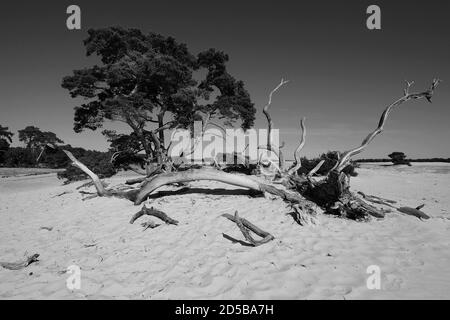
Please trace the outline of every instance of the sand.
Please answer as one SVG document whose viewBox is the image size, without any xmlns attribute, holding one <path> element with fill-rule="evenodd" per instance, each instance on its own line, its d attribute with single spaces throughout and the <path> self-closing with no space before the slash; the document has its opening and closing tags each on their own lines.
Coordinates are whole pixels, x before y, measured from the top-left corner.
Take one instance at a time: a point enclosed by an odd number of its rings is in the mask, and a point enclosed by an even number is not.
<svg viewBox="0 0 450 320">
<path fill-rule="evenodd" d="M 176 194 L 149 200 L 147 204 L 163 211 L 180 222 L 178 226 L 164 225 L 143 231 L 141 223 L 150 220 L 160 224 L 157 218 L 143 217 L 132 225 L 128 221 L 140 208 L 125 200 L 104 198 L 82 201 L 82 196 L 74 189 L 83 182 L 65 185 L 53 174 L 0 178 L 0 261 L 18 261 L 27 254 L 40 253 L 40 261 L 18 271 L 0 269 L 0 299 L 417 299 L 450 299 L 450 204 L 449 165 L 419 164 L 404 168 L 365 164 L 351 183 L 353 190 L 396 200 L 400 205 L 414 207 L 422 203 L 426 205 L 423 210 L 433 218 L 425 221 L 396 212 L 388 213 L 385 219 L 361 223 L 320 214 L 320 225 L 303 227 L 296 224 L 288 214 L 290 210 L 279 198 L 249 198 L 238 188 L 215 182 L 197 182 L 189 184 L 193 189 L 189 194 Z M 233 214 L 236 209 L 244 217 L 275 236 L 275 240 L 255 248 L 228 239 L 244 240 L 236 225 L 220 215 L 224 213 Z M 81 288 L 69 290 L 66 281 L 70 275 L 66 271 L 71 264 L 81 267 Z M 377 265 L 381 272 L 380 289 L 368 289 L 366 282 L 368 277 L 367 267 Z M 123 183 L 125 174 L 106 180 L 111 183 Z M 177 190 L 173 186 L 165 190 Z"/>
</svg>

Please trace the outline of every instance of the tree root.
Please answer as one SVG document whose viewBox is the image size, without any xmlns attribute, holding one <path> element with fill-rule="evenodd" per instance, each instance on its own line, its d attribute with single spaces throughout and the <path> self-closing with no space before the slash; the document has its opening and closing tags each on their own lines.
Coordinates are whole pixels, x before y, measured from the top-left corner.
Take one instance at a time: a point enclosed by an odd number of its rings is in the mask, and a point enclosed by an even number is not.
<svg viewBox="0 0 450 320">
<path fill-rule="evenodd" d="M 150 209 L 148 208 L 144 205 L 140 211 L 133 215 L 133 216 L 130 221 L 130 224 L 132 224 L 139 218 L 144 215 L 148 215 L 157 217 L 163 221 L 167 224 L 169 224 L 178 225 L 178 221 L 171 218 L 165 213 L 152 207 Z"/>
<path fill-rule="evenodd" d="M 274 239 L 274 236 L 267 232 L 259 228 L 244 218 L 240 218 L 237 211 L 235 211 L 235 216 L 228 214 L 221 215 L 232 221 L 236 223 L 242 233 L 247 241 L 253 246 L 258 246 L 266 243 Z M 264 239 L 257 241 L 250 235 L 249 230 L 253 232 Z"/>
<path fill-rule="evenodd" d="M 369 220 L 371 216 L 378 218 L 384 218 L 384 212 L 372 206 L 350 191 L 349 184 L 349 177 L 342 172 L 332 171 L 325 179 L 317 182 L 306 176 L 290 176 L 283 184 L 287 187 L 294 189 L 299 193 L 303 194 L 305 197 L 324 209 L 326 213 L 332 214 L 356 220 Z"/>
</svg>

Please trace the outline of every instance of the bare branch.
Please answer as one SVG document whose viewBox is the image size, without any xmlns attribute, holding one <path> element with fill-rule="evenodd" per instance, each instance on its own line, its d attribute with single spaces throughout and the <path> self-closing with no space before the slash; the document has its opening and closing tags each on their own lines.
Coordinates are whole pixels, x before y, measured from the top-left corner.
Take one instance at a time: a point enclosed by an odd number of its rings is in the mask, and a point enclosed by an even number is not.
<svg viewBox="0 0 450 320">
<path fill-rule="evenodd" d="M 310 177 L 314 175 L 322 166 L 325 162 L 325 160 L 321 160 L 307 175 L 307 177 Z"/>
<path fill-rule="evenodd" d="M 69 158 L 72 162 L 72 165 L 77 167 L 89 176 L 92 180 L 99 196 L 104 196 L 108 195 L 108 193 L 104 187 L 98 176 L 94 173 L 82 163 L 75 158 L 71 152 L 66 150 L 62 150 Z"/>
<path fill-rule="evenodd" d="M 290 204 L 300 204 L 299 208 L 303 211 L 302 215 L 316 215 L 315 204 L 305 199 L 301 194 L 279 189 L 271 185 L 265 184 L 247 177 L 223 172 L 210 168 L 202 168 L 161 174 L 147 180 L 146 184 L 142 186 L 142 187 L 135 199 L 135 205 L 141 204 L 152 192 L 165 185 L 175 183 L 205 180 L 217 181 L 254 190 L 260 192 L 266 192 L 281 197 L 282 199 Z M 316 220 L 314 216 L 309 221 L 313 222 Z"/>
<path fill-rule="evenodd" d="M 301 120 L 300 125 L 302 130 L 302 134 L 301 138 L 300 143 L 295 152 L 294 151 L 294 156 L 295 162 L 292 167 L 288 170 L 287 175 L 296 174 L 297 172 L 301 167 L 301 160 L 300 153 L 305 144 L 306 132 L 305 124 L 305 120 L 304 116 Z"/>
<path fill-rule="evenodd" d="M 273 94 L 285 84 L 289 81 L 282 79 L 281 78 L 281 82 L 270 92 L 269 97 L 268 103 L 264 106 L 263 111 L 268 123 L 267 145 L 266 147 L 268 151 L 273 151 L 274 147 L 273 148 L 272 133 L 273 121 L 268 111 L 269 108 L 272 102 L 272 98 Z M 279 154 L 277 153 L 278 158 L 280 158 Z M 281 162 L 280 160 L 280 165 L 282 165 Z"/>
<path fill-rule="evenodd" d="M 171 218 L 165 213 L 152 207 L 148 209 L 144 204 L 142 208 L 138 213 L 134 214 L 130 221 L 130 224 L 132 224 L 139 218 L 144 215 L 148 215 L 156 217 L 168 224 L 178 225 L 178 221 Z"/>
<path fill-rule="evenodd" d="M 24 268 L 28 266 L 32 263 L 38 261 L 39 254 L 33 254 L 33 255 L 26 257 L 25 260 L 16 262 L 0 262 L 0 266 L 6 269 L 13 270 L 19 270 Z"/>
<path fill-rule="evenodd" d="M 393 108 L 409 100 L 415 99 L 426 98 L 430 103 L 435 89 L 442 80 L 434 79 L 430 88 L 426 91 L 419 93 L 409 93 L 410 88 L 414 82 L 407 82 L 407 86 L 404 90 L 404 95 L 400 98 L 387 107 L 382 114 L 377 128 L 372 132 L 365 138 L 360 146 L 349 150 L 343 153 L 337 165 L 335 170 L 339 172 L 345 168 L 352 157 L 362 152 L 373 139 L 379 134 L 383 131 L 385 123 L 389 114 Z"/>
<path fill-rule="evenodd" d="M 242 233 L 247 241 L 253 246 L 258 246 L 268 242 L 274 239 L 274 236 L 267 232 L 259 228 L 244 218 L 240 218 L 237 211 L 235 211 L 235 215 L 233 216 L 229 214 L 225 214 L 221 215 L 236 223 Z M 264 239 L 261 240 L 255 240 L 250 234 L 249 230 L 253 232 Z"/>
</svg>

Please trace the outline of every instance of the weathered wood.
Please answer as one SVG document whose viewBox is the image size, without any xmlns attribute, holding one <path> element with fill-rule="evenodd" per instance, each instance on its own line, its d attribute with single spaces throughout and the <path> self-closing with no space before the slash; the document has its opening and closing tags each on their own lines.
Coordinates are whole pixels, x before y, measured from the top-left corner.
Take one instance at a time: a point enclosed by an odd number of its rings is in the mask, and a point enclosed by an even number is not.
<svg viewBox="0 0 450 320">
<path fill-rule="evenodd" d="M 39 254 L 34 254 L 32 255 L 27 257 L 24 261 L 12 262 L 0 262 L 0 266 L 6 269 L 13 270 L 19 270 L 24 268 L 28 266 L 32 263 L 38 261 Z"/>
<path fill-rule="evenodd" d="M 284 158 L 281 151 L 281 147 L 278 148 L 278 150 L 275 148 L 272 140 L 272 133 L 273 121 L 268 110 L 272 102 L 272 97 L 275 92 L 288 82 L 281 78 L 281 82 L 270 92 L 269 97 L 268 103 L 264 106 L 263 110 L 263 114 L 265 115 L 268 125 L 268 129 L 267 140 L 266 146 L 262 146 L 257 149 L 267 149 L 267 150 L 275 153 L 279 160 L 279 167 L 282 171 L 284 167 Z"/>
<path fill-rule="evenodd" d="M 145 181 L 147 177 L 146 176 L 142 177 L 134 178 L 126 180 L 125 184 L 126 183 L 128 185 L 132 185 L 144 182 Z"/>
<path fill-rule="evenodd" d="M 360 195 L 366 200 L 373 203 L 384 205 L 394 208 L 397 208 L 391 204 L 396 203 L 395 201 L 391 200 L 385 199 L 378 197 L 364 194 L 363 192 L 359 191 L 358 194 Z"/>
<path fill-rule="evenodd" d="M 299 144 L 297 148 L 294 153 L 294 158 L 295 162 L 292 166 L 287 172 L 288 175 L 292 175 L 292 174 L 296 175 L 298 170 L 301 168 L 301 151 L 303 148 L 305 144 L 306 140 L 306 135 L 305 118 L 303 117 L 300 123 L 300 124 L 302 131 L 301 139 Z"/>
<path fill-rule="evenodd" d="M 91 179 L 96 189 L 98 196 L 105 197 L 114 197 L 127 199 L 134 202 L 136 196 L 140 189 L 118 190 L 106 189 L 103 182 L 99 178 L 96 174 L 91 171 L 90 169 L 77 159 L 75 158 L 71 152 L 66 150 L 62 150 L 69 158 L 72 162 L 72 165 L 77 167 L 88 175 Z"/>
<path fill-rule="evenodd" d="M 324 209 L 328 213 L 356 220 L 368 220 L 370 215 L 377 218 L 382 218 L 385 216 L 384 212 L 370 205 L 350 191 L 349 177 L 341 172 L 331 171 L 325 180 L 314 182 L 308 179 L 306 183 L 301 183 L 296 186 L 296 189 L 303 193 L 306 197 Z"/>
<path fill-rule="evenodd" d="M 275 239 L 273 235 L 259 228 L 244 218 L 240 218 L 237 211 L 235 211 L 235 215 L 233 216 L 229 214 L 225 214 L 221 215 L 236 223 L 245 238 L 250 244 L 254 246 L 258 246 L 268 242 Z M 257 241 L 250 235 L 249 230 L 253 232 L 264 239 Z"/>
<path fill-rule="evenodd" d="M 304 223 L 317 223 L 316 214 L 317 216 L 315 204 L 307 200 L 299 193 L 279 189 L 271 185 L 265 184 L 252 179 L 246 176 L 242 176 L 223 172 L 212 168 L 202 168 L 200 169 L 194 169 L 181 172 L 177 172 L 162 174 L 154 177 L 143 186 L 136 198 L 135 204 L 138 205 L 142 203 L 150 194 L 162 186 L 174 183 L 185 182 L 200 180 L 206 180 L 217 181 L 261 192 L 267 192 L 276 195 L 280 197 L 291 205 L 300 205 L 296 208 L 302 210 L 301 215 L 307 215 L 311 217 L 305 218 Z"/>
<path fill-rule="evenodd" d="M 401 212 L 405 214 L 414 216 L 420 219 L 430 219 L 430 216 L 429 216 L 419 209 L 423 207 L 423 205 L 416 208 L 407 207 L 403 207 L 397 208 L 397 211 Z"/>
<path fill-rule="evenodd" d="M 179 222 L 176 220 L 171 218 L 165 213 L 152 207 L 148 208 L 144 205 L 140 211 L 133 215 L 133 216 L 130 221 L 130 224 L 132 224 L 139 218 L 144 215 L 148 215 L 157 217 L 158 218 L 168 224 L 178 225 Z"/>
<path fill-rule="evenodd" d="M 404 90 L 404 95 L 400 98 L 391 104 L 386 108 L 382 114 L 378 124 L 377 128 L 366 137 L 363 141 L 361 145 L 355 148 L 349 150 L 343 153 L 341 157 L 335 170 L 339 172 L 345 168 L 352 157 L 362 152 L 373 139 L 382 132 L 387 119 L 389 114 L 393 108 L 401 104 L 410 100 L 417 99 L 426 98 L 430 103 L 435 89 L 439 84 L 442 81 L 438 79 L 434 79 L 430 88 L 424 92 L 416 93 L 409 93 L 410 88 L 414 82 L 407 82 L 407 86 Z"/>
<path fill-rule="evenodd" d="M 157 224 L 152 221 L 148 221 L 141 224 L 142 228 L 143 226 L 143 231 L 144 231 L 150 228 L 151 229 L 153 229 L 159 226 L 159 224 Z"/>
<path fill-rule="evenodd" d="M 76 159 L 70 151 L 66 150 L 62 150 L 69 158 L 72 162 L 73 166 L 77 167 L 85 173 L 90 177 L 96 189 L 99 196 L 106 196 L 108 193 L 104 187 L 98 176 L 94 173 L 87 167 L 77 159 Z"/>
</svg>

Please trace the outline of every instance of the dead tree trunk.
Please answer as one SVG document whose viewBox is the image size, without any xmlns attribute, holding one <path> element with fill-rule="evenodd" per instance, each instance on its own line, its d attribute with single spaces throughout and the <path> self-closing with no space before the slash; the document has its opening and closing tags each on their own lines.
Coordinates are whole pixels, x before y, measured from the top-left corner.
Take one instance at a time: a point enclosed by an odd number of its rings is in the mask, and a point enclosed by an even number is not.
<svg viewBox="0 0 450 320">
<path fill-rule="evenodd" d="M 265 146 L 261 146 L 257 149 L 264 149 L 268 151 L 272 152 L 277 156 L 278 160 L 278 166 L 280 170 L 284 170 L 284 158 L 283 154 L 281 150 L 282 146 L 278 146 L 277 149 L 273 142 L 272 135 L 273 121 L 269 112 L 269 108 L 272 102 L 272 98 L 273 94 L 285 84 L 289 82 L 281 78 L 281 82 L 270 92 L 268 102 L 264 108 L 263 107 L 263 112 L 266 118 L 268 125 L 267 141 Z"/>
<path fill-rule="evenodd" d="M 301 121 L 302 139 L 295 153 L 296 162 L 290 170 L 280 170 L 281 176 L 281 183 L 288 188 L 296 191 L 279 189 L 272 185 L 263 183 L 245 176 L 236 175 L 209 168 L 190 169 L 185 171 L 158 174 L 144 180 L 141 189 L 118 190 L 106 189 L 98 177 L 68 151 L 64 151 L 72 161 L 73 165 L 84 171 L 92 180 L 99 196 L 112 196 L 129 199 L 137 205 L 141 204 L 153 192 L 164 185 L 187 182 L 198 180 L 211 180 L 242 187 L 264 193 L 266 192 L 280 197 L 294 209 L 294 218 L 301 224 L 315 223 L 317 219 L 317 204 L 329 213 L 358 220 L 365 220 L 372 216 L 379 218 L 384 217 L 384 212 L 367 203 L 359 196 L 350 191 L 350 177 L 344 173 L 343 169 L 347 166 L 352 157 L 362 152 L 375 137 L 382 132 L 388 116 L 393 108 L 409 100 L 426 98 L 430 103 L 435 89 L 441 80 L 434 79 L 430 88 L 424 92 L 416 93 L 408 93 L 413 83 L 407 82 L 407 86 L 404 91 L 404 95 L 386 108 L 382 114 L 376 129 L 365 138 L 360 146 L 342 153 L 336 164 L 323 180 L 315 181 L 311 176 L 323 165 L 323 160 L 308 174 L 300 176 L 296 174 L 301 165 L 300 160 L 300 152 L 304 144 L 305 138 L 304 120 Z M 264 110 L 271 128 L 271 119 L 267 109 L 270 104 L 272 95 L 284 82 L 282 81 L 280 85 L 272 91 L 267 105 Z M 271 148 L 270 133 L 267 148 Z M 237 216 L 238 226 L 242 221 Z"/>
<path fill-rule="evenodd" d="M 101 181 L 98 176 L 77 159 L 73 155 L 70 151 L 62 150 L 69 158 L 72 162 L 71 164 L 76 167 L 80 169 L 90 177 L 96 189 L 98 196 L 103 197 L 113 197 L 124 198 L 129 200 L 134 201 L 139 190 L 138 189 L 120 190 L 106 189 Z"/>
<path fill-rule="evenodd" d="M 161 174 L 150 179 L 147 183 L 143 185 L 136 197 L 135 205 L 138 205 L 145 201 L 150 194 L 159 188 L 165 185 L 176 183 L 204 180 L 218 181 L 228 184 L 242 187 L 261 192 L 266 192 L 278 196 L 291 205 L 295 212 L 296 220 L 301 224 L 312 224 L 317 223 L 317 217 L 316 206 L 311 202 L 306 199 L 299 193 L 282 190 L 271 185 L 262 183 L 245 176 L 227 173 L 211 168 L 202 168 L 200 169 L 194 169 L 178 172 Z"/>
<path fill-rule="evenodd" d="M 424 92 L 418 93 L 409 93 L 409 90 L 413 83 L 407 82 L 407 86 L 404 90 L 404 95 L 386 108 L 382 114 L 376 129 L 365 138 L 360 146 L 349 150 L 343 153 L 335 166 L 323 181 L 318 182 L 308 181 L 308 183 L 299 183 L 294 181 L 295 188 L 307 197 L 330 213 L 354 219 L 367 219 L 370 215 L 379 218 L 384 217 L 384 213 L 373 206 L 366 203 L 362 198 L 350 191 L 350 177 L 343 173 L 342 171 L 348 164 L 352 157 L 362 152 L 375 137 L 383 131 L 384 125 L 391 110 L 404 102 L 414 99 L 426 98 L 430 102 L 435 89 L 441 80 L 434 79 L 430 88 Z"/>
</svg>

